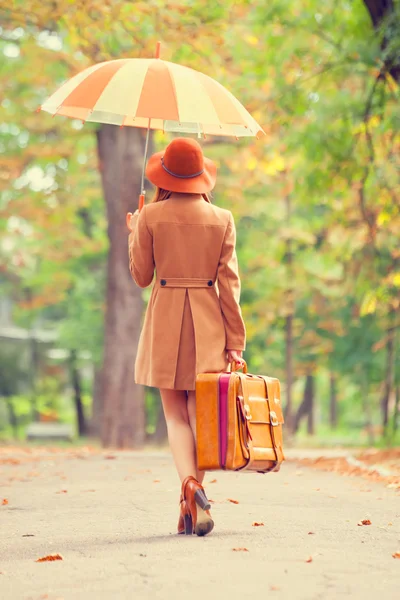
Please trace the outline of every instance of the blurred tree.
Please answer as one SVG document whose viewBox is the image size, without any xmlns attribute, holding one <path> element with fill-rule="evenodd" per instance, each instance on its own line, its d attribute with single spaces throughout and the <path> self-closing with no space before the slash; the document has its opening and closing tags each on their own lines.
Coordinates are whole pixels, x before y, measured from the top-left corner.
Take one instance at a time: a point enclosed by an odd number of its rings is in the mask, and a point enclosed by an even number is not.
<svg viewBox="0 0 400 600">
<path fill-rule="evenodd" d="M 106 313 L 105 370 L 112 360 L 132 368 L 137 329 L 113 356 L 113 342 L 119 338 L 124 316 L 113 304 L 102 306 L 101 293 L 108 287 L 107 298 L 116 298 L 111 261 L 124 261 L 118 223 L 128 201 L 125 191 L 115 205 L 110 189 L 102 189 L 108 209 L 117 209 L 105 219 L 96 154 L 101 155 L 100 141 L 117 134 L 105 133 L 94 126 L 31 113 L 62 81 L 91 63 L 122 56 L 152 56 L 157 39 L 163 39 L 163 57 L 182 62 L 216 77 L 241 99 L 267 131 L 267 142 L 206 143 L 207 153 L 220 165 L 216 202 L 232 210 L 237 221 L 239 262 L 243 280 L 242 303 L 248 334 L 247 358 L 250 370 L 278 375 L 285 384 L 288 425 L 298 410 L 304 383 L 311 373 L 316 381 L 320 372 L 335 378 L 338 401 L 338 421 L 354 412 L 354 420 L 371 428 L 381 409 L 381 423 L 397 417 L 396 393 L 400 376 L 398 345 L 392 343 L 399 330 L 400 281 L 398 235 L 400 228 L 399 169 L 398 2 L 288 0 L 227 2 L 212 6 L 201 0 L 181 2 L 158 0 L 125 3 L 88 1 L 80 9 L 66 0 L 44 3 L 35 0 L 15 1 L 3 5 L 0 50 L 7 59 L 1 63 L 0 97 L 5 118 L 0 130 L 0 224 L 6 243 L 1 246 L 0 268 L 14 281 L 15 290 L 30 289 L 32 300 L 19 303 L 30 316 L 51 312 L 53 321 L 64 322 L 63 334 L 67 349 L 92 349 L 98 366 L 102 359 L 101 320 Z M 143 439 L 143 391 L 121 383 L 123 410 L 115 382 L 107 382 L 109 443 L 121 443 L 119 415 L 129 413 L 128 439 Z M 141 292 L 127 285 L 126 261 L 118 293 L 131 325 L 133 295 L 136 308 L 135 323 L 139 322 Z M 135 142 L 125 140 L 126 157 L 142 154 L 141 132 L 136 132 Z M 132 172 L 132 210 L 138 196 Z M 103 278 L 108 247 L 110 251 L 107 283 Z M 82 294 L 83 282 L 98 293 Z M 347 401 L 350 386 L 357 401 Z M 102 174 L 108 173 L 109 165 L 104 163 Z M 129 412 L 130 401 L 137 408 Z"/>
</svg>

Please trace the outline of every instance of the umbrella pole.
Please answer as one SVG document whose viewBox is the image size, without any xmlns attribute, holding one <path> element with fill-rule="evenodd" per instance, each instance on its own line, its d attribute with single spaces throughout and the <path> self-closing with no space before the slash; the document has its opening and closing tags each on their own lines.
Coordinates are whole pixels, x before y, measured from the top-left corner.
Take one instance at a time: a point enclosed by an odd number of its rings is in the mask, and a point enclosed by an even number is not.
<svg viewBox="0 0 400 600">
<path fill-rule="evenodd" d="M 148 148 L 149 141 L 150 131 L 151 118 L 149 118 L 147 133 L 146 137 L 144 157 L 142 173 L 141 184 L 141 190 L 139 198 L 139 212 L 143 208 L 145 199 L 145 194 L 146 192 L 144 188 L 144 180 L 146 164 Z M 161 44 L 158 40 L 156 47 L 156 51 L 155 58 L 160 58 L 160 50 Z"/>
<path fill-rule="evenodd" d="M 144 180 L 146 164 L 148 149 L 150 132 L 151 118 L 149 118 L 145 146 L 144 158 L 143 165 L 141 183 L 141 189 L 139 198 L 139 202 L 138 206 L 140 212 L 144 205 L 146 192 L 144 188 Z M 156 51 L 155 58 L 160 58 L 160 50 L 161 44 L 158 40 L 156 47 Z"/>
<path fill-rule="evenodd" d="M 141 181 L 141 192 L 139 198 L 139 211 L 141 210 L 144 204 L 145 197 L 144 180 L 146 164 L 148 150 L 150 131 L 150 126 L 151 120 L 149 117 L 149 122 L 147 132 L 145 146 L 143 165 Z"/>
</svg>

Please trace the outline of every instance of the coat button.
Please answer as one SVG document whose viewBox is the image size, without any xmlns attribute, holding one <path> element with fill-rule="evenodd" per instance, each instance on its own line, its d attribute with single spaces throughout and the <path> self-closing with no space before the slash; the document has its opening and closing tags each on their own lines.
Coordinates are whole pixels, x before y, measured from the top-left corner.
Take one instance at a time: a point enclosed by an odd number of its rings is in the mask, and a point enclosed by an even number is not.
<svg viewBox="0 0 400 600">
<path fill-rule="evenodd" d="M 165 281 L 167 280 L 162 279 L 160 282 L 162 286 L 165 286 L 167 282 Z"/>
<path fill-rule="evenodd" d="M 210 286 L 210 288 L 213 284 L 212 280 L 209 280 L 208 282 L 208 286 Z"/>
</svg>

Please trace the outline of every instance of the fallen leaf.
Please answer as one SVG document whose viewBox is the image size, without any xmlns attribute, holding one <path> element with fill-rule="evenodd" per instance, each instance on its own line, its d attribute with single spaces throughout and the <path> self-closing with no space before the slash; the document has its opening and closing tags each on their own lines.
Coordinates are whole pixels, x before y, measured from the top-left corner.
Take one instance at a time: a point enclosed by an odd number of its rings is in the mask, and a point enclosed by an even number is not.
<svg viewBox="0 0 400 600">
<path fill-rule="evenodd" d="M 215 500 L 208 498 L 209 503 L 215 503 Z"/>
<path fill-rule="evenodd" d="M 69 492 L 68 491 L 64 489 L 56 492 L 58 494 L 65 493 Z"/>
<path fill-rule="evenodd" d="M 320 491 L 320 488 L 314 488 L 314 491 Z"/>
<path fill-rule="evenodd" d="M 328 495 L 329 498 L 335 498 L 336 500 L 337 496 L 335 495 Z"/>
<path fill-rule="evenodd" d="M 214 479 L 209 482 L 211 483 L 216 483 L 217 481 L 217 479 Z"/>
<path fill-rule="evenodd" d="M 2 501 L 2 505 L 5 506 L 3 505 L 7 505 L 9 504 L 8 499 L 4 498 Z"/>
<path fill-rule="evenodd" d="M 160 480 L 158 479 L 153 480 L 154 483 L 160 482 Z"/>
<path fill-rule="evenodd" d="M 2 459 L 0 460 L 0 464 L 5 464 L 18 465 L 22 462 L 20 460 L 11 458 L 5 458 L 7 459 Z"/>
<path fill-rule="evenodd" d="M 311 563 L 313 560 L 312 556 L 310 556 L 306 559 L 306 563 Z"/>
<path fill-rule="evenodd" d="M 232 499 L 228 498 L 227 500 L 232 503 L 237 504 L 239 504 L 239 501 Z"/>
<path fill-rule="evenodd" d="M 315 533 L 311 531 L 310 532 L 309 530 L 308 535 L 314 535 Z"/>
<path fill-rule="evenodd" d="M 386 525 L 391 526 L 394 524 L 391 522 L 390 522 Z"/>
<path fill-rule="evenodd" d="M 279 587 L 275 585 L 271 585 L 270 588 L 271 591 L 277 591 L 281 589 Z"/>
<path fill-rule="evenodd" d="M 360 526 L 367 525 L 371 525 L 371 521 L 368 519 L 364 519 L 357 523 L 359 524 L 356 525 Z"/>
<path fill-rule="evenodd" d="M 45 562 L 50 561 L 63 560 L 62 556 L 58 553 L 56 554 L 47 555 L 36 560 L 35 562 Z"/>
<path fill-rule="evenodd" d="M 232 548 L 233 551 L 242 551 L 249 552 L 249 550 L 247 548 L 243 547 L 240 547 L 236 548 Z"/>
<path fill-rule="evenodd" d="M 108 460 L 112 460 L 117 458 L 117 456 L 115 455 L 105 455 L 104 458 Z"/>
<path fill-rule="evenodd" d="M 264 526 L 264 523 L 262 522 L 255 522 L 251 525 L 256 527 L 259 526 Z"/>
<path fill-rule="evenodd" d="M 395 558 L 400 559 L 400 551 L 397 551 L 392 554 L 393 558 Z"/>
</svg>

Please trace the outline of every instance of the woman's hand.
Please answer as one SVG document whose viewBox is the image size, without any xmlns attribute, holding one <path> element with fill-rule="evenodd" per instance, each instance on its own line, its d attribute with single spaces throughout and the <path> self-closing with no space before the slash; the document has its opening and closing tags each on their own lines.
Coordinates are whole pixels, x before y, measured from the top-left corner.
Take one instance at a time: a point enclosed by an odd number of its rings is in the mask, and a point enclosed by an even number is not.
<svg viewBox="0 0 400 600">
<path fill-rule="evenodd" d="M 244 361 L 242 357 L 242 351 L 240 350 L 227 350 L 228 360 L 230 363 L 235 362 L 238 368 L 242 367 L 244 365 Z"/>
<path fill-rule="evenodd" d="M 130 231 L 134 231 L 136 223 L 136 221 L 139 215 L 139 210 L 137 209 L 133 214 L 129 212 L 127 213 L 126 218 L 126 222 L 127 226 Z"/>
</svg>

